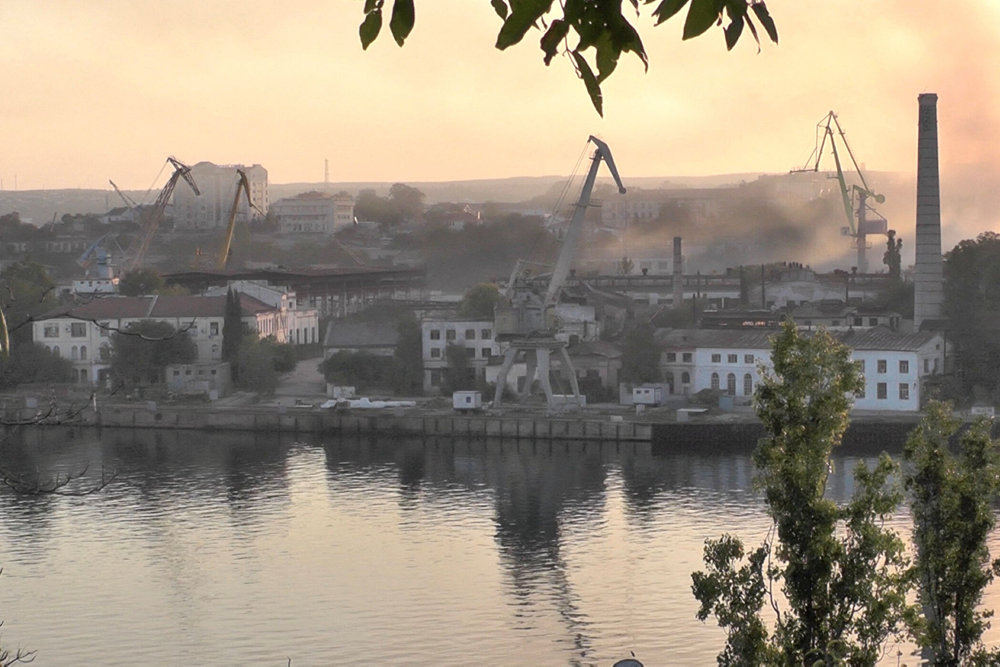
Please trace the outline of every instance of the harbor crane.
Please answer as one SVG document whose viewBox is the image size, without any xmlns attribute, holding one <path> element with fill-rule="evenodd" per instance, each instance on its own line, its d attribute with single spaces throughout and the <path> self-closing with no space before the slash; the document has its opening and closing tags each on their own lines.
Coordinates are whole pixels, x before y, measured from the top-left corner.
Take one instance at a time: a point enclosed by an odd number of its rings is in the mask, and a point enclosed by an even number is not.
<svg viewBox="0 0 1000 667">
<path fill-rule="evenodd" d="M 869 268 L 866 253 L 869 246 L 867 236 L 874 234 L 887 234 L 887 220 L 869 205 L 869 198 L 880 204 L 884 202 L 884 195 L 876 193 L 869 187 L 849 145 L 835 113 L 832 109 L 817 125 L 816 145 L 805 167 L 793 171 L 800 172 L 811 171 L 818 172 L 824 149 L 828 139 L 832 152 L 843 206 L 848 225 L 842 228 L 842 234 L 850 237 L 857 254 L 857 270 L 862 273 L 867 273 Z M 838 137 L 852 164 L 861 184 L 853 184 L 848 188 L 838 146 Z M 876 216 L 870 219 L 869 214 Z"/>
<path fill-rule="evenodd" d="M 532 290 L 528 282 L 519 278 L 521 262 L 516 265 L 501 302 L 495 310 L 495 328 L 497 340 L 509 342 L 497 379 L 493 406 L 500 406 L 509 371 L 519 356 L 523 354 L 527 369 L 523 393 L 528 394 L 536 375 L 546 397 L 549 411 L 557 406 L 550 382 L 550 360 L 553 353 L 558 355 L 569 378 L 575 405 L 581 405 L 581 397 L 575 371 L 566 348 L 567 342 L 555 338 L 558 327 L 554 311 L 561 291 L 570 269 L 582 231 L 586 210 L 591 202 L 591 195 L 601 163 L 606 163 L 621 195 L 626 192 L 607 144 L 591 135 L 587 140 L 596 147 L 582 189 L 563 239 L 562 245 L 544 294 L 539 294 Z"/>
<path fill-rule="evenodd" d="M 152 205 L 143 208 L 140 217 L 140 232 L 129 245 L 126 255 L 127 259 L 126 272 L 133 271 L 141 266 L 152 240 L 163 218 L 165 209 L 179 179 L 183 178 L 197 195 L 201 194 L 194 180 L 191 176 L 189 167 L 172 157 L 168 157 L 167 161 L 174 167 L 174 171 Z"/>
<path fill-rule="evenodd" d="M 117 186 L 113 180 L 109 179 L 109 182 L 115 191 L 123 201 L 125 204 L 127 209 L 131 209 L 135 208 L 139 205 L 128 196 Z"/>
<path fill-rule="evenodd" d="M 231 209 L 225 237 L 219 256 L 217 266 L 219 270 L 225 270 L 227 266 L 232 253 L 231 246 L 234 234 L 241 193 L 244 193 L 249 207 L 262 215 L 264 215 L 260 208 L 253 203 L 251 196 L 249 183 L 245 173 L 242 169 L 237 169 L 238 180 L 233 202 Z"/>
</svg>

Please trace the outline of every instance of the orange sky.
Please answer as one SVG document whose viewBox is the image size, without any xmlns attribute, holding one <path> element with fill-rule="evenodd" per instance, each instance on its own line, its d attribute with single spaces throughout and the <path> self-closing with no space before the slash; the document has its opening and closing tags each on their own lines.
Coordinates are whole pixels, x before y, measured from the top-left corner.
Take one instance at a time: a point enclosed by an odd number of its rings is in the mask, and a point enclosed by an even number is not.
<svg viewBox="0 0 1000 667">
<path fill-rule="evenodd" d="M 648 74 L 637 59 L 626 56 L 605 88 L 605 118 L 597 116 L 565 56 L 544 67 L 535 32 L 503 54 L 492 47 L 500 23 L 486 0 L 418 0 L 415 32 L 402 50 L 385 34 L 365 53 L 358 43 L 361 1 L 180 0 L 131 3 L 107 0 L 6 0 L 0 10 L 3 103 L 0 107 L 0 177 L 4 189 L 50 188 L 106 188 L 110 177 L 123 188 L 144 189 L 152 185 L 167 154 L 187 162 L 262 163 L 273 182 L 322 181 L 325 157 L 334 181 L 424 181 L 570 173 L 589 133 L 601 136 L 611 145 L 622 176 L 696 175 L 760 171 L 783 172 L 803 165 L 813 146 L 814 126 L 830 108 L 837 111 L 857 157 L 870 170 L 914 171 L 918 93 L 939 93 L 942 176 L 950 169 L 985 178 L 982 187 L 995 191 L 1000 127 L 1000 4 L 994 0 L 953 0 L 947 3 L 894 0 L 770 0 L 781 38 L 780 46 L 765 44 L 759 55 L 748 33 L 733 52 L 726 53 L 721 29 L 682 43 L 680 19 L 654 29 L 647 19 L 638 23 L 651 59 Z"/>
</svg>

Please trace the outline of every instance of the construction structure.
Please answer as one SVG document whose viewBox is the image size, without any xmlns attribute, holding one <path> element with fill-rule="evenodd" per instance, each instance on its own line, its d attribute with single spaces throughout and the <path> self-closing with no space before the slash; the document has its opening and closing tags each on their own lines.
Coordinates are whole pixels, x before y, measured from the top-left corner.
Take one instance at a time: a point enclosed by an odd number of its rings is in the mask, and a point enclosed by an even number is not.
<svg viewBox="0 0 1000 667">
<path fill-rule="evenodd" d="M 807 171 L 818 172 L 825 147 L 828 141 L 834 158 L 837 178 L 847 223 L 842 229 L 843 235 L 849 236 L 857 254 L 857 270 L 862 273 L 868 273 L 869 267 L 866 252 L 869 247 L 868 235 L 887 234 L 887 220 L 876 211 L 869 203 L 869 199 L 874 199 L 878 203 L 884 203 L 884 196 L 876 193 L 869 187 L 849 145 L 835 113 L 831 110 L 817 125 L 816 145 L 805 167 L 797 171 Z M 861 183 L 848 186 L 837 144 L 839 140 L 842 144 Z"/>
<path fill-rule="evenodd" d="M 924 322 L 942 319 L 943 293 L 943 268 L 941 246 L 940 194 L 938 159 L 937 117 L 937 95 L 933 93 L 919 94 L 916 214 L 916 230 L 914 292 L 914 326 L 919 330 Z"/>
<path fill-rule="evenodd" d="M 226 232 L 218 259 L 217 266 L 219 270 L 226 270 L 232 253 L 232 242 L 236 225 L 237 217 L 241 202 L 241 193 L 245 195 L 248 207 L 263 215 L 251 198 L 251 188 L 246 175 L 242 169 L 237 169 L 237 185 L 229 216 Z"/>
<path fill-rule="evenodd" d="M 603 141 L 591 136 L 587 140 L 596 146 L 582 190 L 565 233 L 559 255 L 543 295 L 533 290 L 531 282 L 522 279 L 519 273 L 520 262 L 516 265 L 504 293 L 505 300 L 495 310 L 496 339 L 508 343 L 498 375 L 493 405 L 500 406 L 510 370 L 520 355 L 525 358 L 526 376 L 522 393 L 529 393 L 536 375 L 551 411 L 559 405 L 551 386 L 550 377 L 550 361 L 553 354 L 558 355 L 570 382 L 572 393 L 563 404 L 581 405 L 582 400 L 575 372 L 566 348 L 568 343 L 557 338 L 558 324 L 555 320 L 554 311 L 574 257 L 599 167 L 602 162 L 606 163 L 621 195 L 626 193 L 609 148 Z"/>
<path fill-rule="evenodd" d="M 255 204 L 256 210 L 244 202 L 239 205 L 236 222 L 246 224 L 266 214 L 269 208 L 268 171 L 258 163 L 251 166 L 237 165 L 217 165 L 203 160 L 191 167 L 191 175 L 201 188 L 201 196 L 195 197 L 188 192 L 179 190 L 174 197 L 173 206 L 174 229 L 179 230 L 200 231 L 225 230 L 230 216 L 230 207 L 239 183 L 239 170 L 246 176 L 250 198 Z"/>
<path fill-rule="evenodd" d="M 174 191 L 178 180 L 183 177 L 196 197 L 201 193 L 191 174 L 191 168 L 172 157 L 167 157 L 168 163 L 174 167 L 174 171 L 158 195 L 153 204 L 142 208 L 140 218 L 140 229 L 138 235 L 134 237 L 126 251 L 125 272 L 133 271 L 141 266 L 154 236 L 163 218 L 165 209 Z"/>
</svg>

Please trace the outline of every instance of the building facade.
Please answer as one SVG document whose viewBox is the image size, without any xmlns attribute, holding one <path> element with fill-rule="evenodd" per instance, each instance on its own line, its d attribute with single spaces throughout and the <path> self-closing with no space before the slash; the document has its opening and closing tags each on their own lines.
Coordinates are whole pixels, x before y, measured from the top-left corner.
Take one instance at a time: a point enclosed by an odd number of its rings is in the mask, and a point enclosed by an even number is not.
<svg viewBox="0 0 1000 667">
<path fill-rule="evenodd" d="M 241 165 L 216 165 L 210 162 L 199 162 L 191 167 L 190 174 L 202 194 L 197 195 L 188 187 L 177 187 L 173 194 L 173 216 L 176 229 L 204 231 L 227 228 L 239 180 L 237 168 L 246 174 L 251 200 L 261 213 L 252 209 L 247 203 L 245 195 L 241 194 L 237 209 L 237 224 L 246 224 L 267 212 L 270 206 L 268 190 L 268 174 L 266 169 L 257 163 L 249 167 Z"/>
<path fill-rule="evenodd" d="M 310 233 L 331 235 L 340 230 L 354 224 L 354 198 L 346 192 L 331 194 L 316 191 L 312 191 L 276 201 L 273 208 L 281 233 Z"/>
<path fill-rule="evenodd" d="M 468 368 L 477 378 L 485 379 L 487 366 L 500 355 L 500 344 L 494 338 L 494 320 L 438 319 L 426 319 L 421 322 L 422 355 L 424 372 L 423 389 L 428 392 L 439 391 L 443 383 L 444 373 L 448 366 L 447 349 L 450 344 L 464 349 L 468 360 Z"/>
</svg>

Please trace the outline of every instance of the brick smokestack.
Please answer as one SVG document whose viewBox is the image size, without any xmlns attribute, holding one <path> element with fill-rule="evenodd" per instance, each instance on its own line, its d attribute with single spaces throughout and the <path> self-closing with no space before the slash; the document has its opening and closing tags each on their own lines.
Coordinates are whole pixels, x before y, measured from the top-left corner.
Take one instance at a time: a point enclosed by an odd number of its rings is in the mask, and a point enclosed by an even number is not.
<svg viewBox="0 0 1000 667">
<path fill-rule="evenodd" d="M 936 320 L 942 318 L 943 290 L 943 273 L 941 243 L 940 197 L 938 159 L 937 116 L 937 95 L 933 93 L 919 94 L 916 223 L 916 245 L 914 325 L 918 330 L 925 320 Z"/>
<path fill-rule="evenodd" d="M 681 308 L 683 297 L 683 262 L 681 244 L 682 238 L 676 235 L 673 239 L 673 272 L 672 289 L 673 309 Z"/>
</svg>

